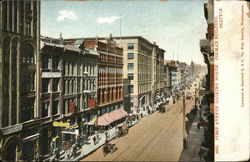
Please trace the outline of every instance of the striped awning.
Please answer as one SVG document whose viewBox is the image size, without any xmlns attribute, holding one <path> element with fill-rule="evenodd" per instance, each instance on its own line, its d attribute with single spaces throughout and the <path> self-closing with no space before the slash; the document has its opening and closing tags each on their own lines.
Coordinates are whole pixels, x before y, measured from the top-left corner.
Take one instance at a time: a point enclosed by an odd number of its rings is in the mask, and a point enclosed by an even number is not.
<svg viewBox="0 0 250 162">
<path fill-rule="evenodd" d="M 96 124 L 97 125 L 102 126 L 106 126 L 110 124 L 115 121 L 127 116 L 128 114 L 122 107 L 121 109 L 117 109 L 112 111 L 108 113 L 103 114 L 103 115 L 98 117 Z"/>
</svg>

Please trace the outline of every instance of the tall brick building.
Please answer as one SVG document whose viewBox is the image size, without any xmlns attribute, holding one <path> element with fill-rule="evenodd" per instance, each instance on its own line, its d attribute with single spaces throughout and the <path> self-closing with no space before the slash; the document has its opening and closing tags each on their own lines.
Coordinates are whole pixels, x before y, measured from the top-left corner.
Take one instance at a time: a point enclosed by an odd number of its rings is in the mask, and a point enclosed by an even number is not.
<svg viewBox="0 0 250 162">
<path fill-rule="evenodd" d="M 100 56 L 99 55 L 98 70 L 98 102 L 99 108 L 97 112 L 99 116 L 107 112 L 109 112 L 115 109 L 122 108 L 123 106 L 123 80 L 122 76 L 123 66 L 123 59 L 122 57 L 123 53 L 123 49 L 119 47 L 117 47 L 115 42 L 111 37 L 107 39 L 105 43 L 97 40 L 85 40 L 84 42 L 84 46 L 91 48 L 96 48 Z"/>
</svg>

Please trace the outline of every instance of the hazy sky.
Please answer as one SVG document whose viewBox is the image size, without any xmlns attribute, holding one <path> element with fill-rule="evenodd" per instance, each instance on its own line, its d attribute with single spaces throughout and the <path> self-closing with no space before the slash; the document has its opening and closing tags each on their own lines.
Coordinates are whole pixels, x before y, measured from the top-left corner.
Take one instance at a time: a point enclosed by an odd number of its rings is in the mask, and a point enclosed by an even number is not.
<svg viewBox="0 0 250 162">
<path fill-rule="evenodd" d="M 199 40 L 204 39 L 207 27 L 207 25 L 204 14 L 203 4 L 207 1 L 203 0 L 192 0 L 158 1 L 126 1 L 122 0 L 110 1 L 85 1 L 79 2 L 73 1 L 69 2 L 65 1 L 52 1 L 42 0 L 41 7 L 41 35 L 59 38 L 60 32 L 62 32 L 63 38 L 82 37 L 93 37 L 98 36 L 102 37 L 109 36 L 110 32 L 114 36 L 120 36 L 120 21 L 121 23 L 121 36 L 141 36 L 149 40 L 158 44 L 160 48 L 166 50 L 165 55 L 165 59 L 177 59 L 177 52 L 178 54 L 178 59 L 190 63 L 192 59 L 198 63 L 204 63 L 202 53 L 200 53 Z"/>
</svg>

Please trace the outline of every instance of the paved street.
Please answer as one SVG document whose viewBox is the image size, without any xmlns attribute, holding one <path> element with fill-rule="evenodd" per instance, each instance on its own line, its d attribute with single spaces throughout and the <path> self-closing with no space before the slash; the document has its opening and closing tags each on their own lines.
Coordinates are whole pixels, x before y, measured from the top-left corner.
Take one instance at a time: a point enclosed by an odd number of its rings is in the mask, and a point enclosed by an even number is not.
<svg viewBox="0 0 250 162">
<path fill-rule="evenodd" d="M 183 147 L 183 120 L 182 101 L 180 101 L 173 105 L 167 106 L 166 113 L 159 113 L 157 112 L 149 116 L 144 117 L 138 124 L 129 129 L 129 134 L 125 136 L 111 141 L 111 143 L 118 145 L 118 150 L 112 154 L 108 154 L 104 158 L 102 150 L 102 147 L 97 150 L 92 154 L 81 160 L 84 161 L 178 161 L 180 157 Z M 193 106 L 193 101 L 188 100 L 186 104 L 186 113 L 190 112 Z"/>
</svg>

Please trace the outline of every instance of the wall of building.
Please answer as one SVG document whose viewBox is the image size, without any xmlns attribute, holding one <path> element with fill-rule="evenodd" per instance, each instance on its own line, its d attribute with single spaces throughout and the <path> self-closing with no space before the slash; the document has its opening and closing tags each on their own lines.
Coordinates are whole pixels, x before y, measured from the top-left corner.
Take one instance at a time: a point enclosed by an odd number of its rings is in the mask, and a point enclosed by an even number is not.
<svg viewBox="0 0 250 162">
<path fill-rule="evenodd" d="M 30 129 L 39 125 L 38 119 L 40 115 L 39 110 L 39 101 L 40 97 L 38 93 L 39 91 L 39 57 L 38 52 L 39 48 L 40 16 L 40 2 L 24 0 L 25 1 L 1 1 L 0 6 L 1 27 L 0 34 L 0 80 L 0 123 L 1 133 L 3 136 L 0 140 L 2 152 L 0 152 L 0 158 L 6 160 L 33 159 L 37 148 L 38 138 L 38 130 L 36 130 L 31 133 L 25 133 L 25 130 Z M 29 151 L 21 149 L 29 145 L 33 145 L 32 149 Z M 28 140 L 23 140 L 29 137 L 31 138 Z"/>
</svg>

